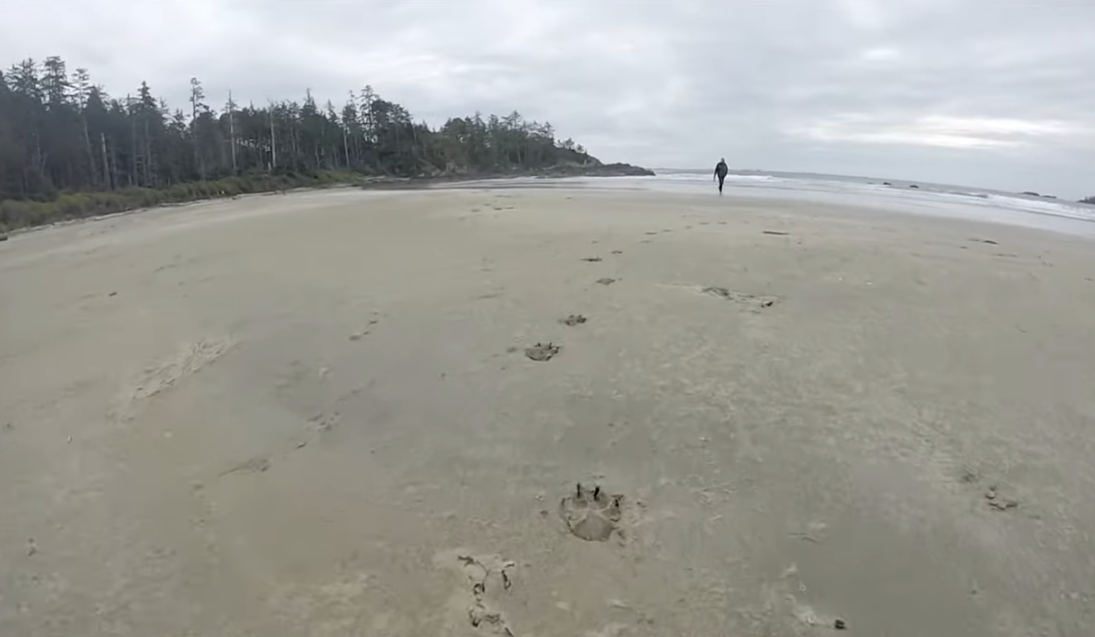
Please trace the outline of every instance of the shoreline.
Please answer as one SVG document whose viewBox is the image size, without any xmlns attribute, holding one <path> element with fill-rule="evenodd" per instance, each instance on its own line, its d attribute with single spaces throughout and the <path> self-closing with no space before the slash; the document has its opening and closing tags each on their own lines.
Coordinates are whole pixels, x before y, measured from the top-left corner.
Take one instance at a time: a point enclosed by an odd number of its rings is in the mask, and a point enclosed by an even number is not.
<svg viewBox="0 0 1095 637">
<path fill-rule="evenodd" d="M 0 241 L 30 231 L 92 220 L 98 220 L 115 216 L 224 200 L 237 200 L 243 197 L 350 188 L 359 188 L 363 190 L 419 190 L 450 184 L 485 182 L 498 182 L 510 179 L 542 179 L 616 177 L 625 176 L 654 176 L 654 171 L 629 164 L 604 164 L 592 167 L 576 167 L 566 166 L 518 173 L 510 172 L 492 172 L 477 174 L 462 174 L 408 177 L 373 176 L 355 174 L 327 184 L 280 189 L 274 188 L 230 195 L 212 196 L 172 202 L 165 202 L 150 206 L 140 206 L 97 215 L 80 216 L 47 223 L 25 226 L 0 232 Z M 108 195 L 121 191 L 89 191 L 73 194 L 80 195 Z M 184 186 L 203 183 L 199 182 L 187 182 Z"/>
<path fill-rule="evenodd" d="M 843 217 L 851 215 L 864 222 L 906 219 L 915 223 L 941 224 L 941 228 L 964 228 L 970 233 L 981 227 L 1008 229 L 1073 238 L 1089 242 L 1095 239 L 1095 233 L 1083 231 L 1093 222 L 1045 213 L 996 209 L 997 216 L 983 216 L 950 214 L 943 205 L 941 211 L 892 207 L 866 197 L 851 196 L 841 199 L 832 199 L 820 193 L 805 190 L 764 193 L 749 192 L 733 193 L 721 199 L 731 214 L 736 214 L 738 208 L 750 206 L 823 209 Z M 215 197 L 184 202 L 171 203 L 61 221 L 9 231 L 8 238 L 42 231 L 101 222 L 123 217 L 247 201 L 260 198 L 353 191 L 394 193 L 463 192 L 478 190 L 547 191 L 613 195 L 637 191 L 616 185 L 600 188 L 592 183 L 579 183 L 584 179 L 597 180 L 603 177 L 561 177 L 518 175 L 505 177 L 481 177 L 429 179 L 384 178 L 368 184 L 340 184 L 248 193 L 227 197 Z M 666 190 L 644 187 L 642 192 L 656 199 L 677 198 L 705 205 L 713 202 L 708 193 L 688 190 Z M 1035 223 L 1037 217 L 1055 220 L 1063 225 Z M 1071 228 L 1064 225 L 1073 222 L 1081 225 Z M 999 216 L 1006 212 L 1012 217 Z"/>
</svg>

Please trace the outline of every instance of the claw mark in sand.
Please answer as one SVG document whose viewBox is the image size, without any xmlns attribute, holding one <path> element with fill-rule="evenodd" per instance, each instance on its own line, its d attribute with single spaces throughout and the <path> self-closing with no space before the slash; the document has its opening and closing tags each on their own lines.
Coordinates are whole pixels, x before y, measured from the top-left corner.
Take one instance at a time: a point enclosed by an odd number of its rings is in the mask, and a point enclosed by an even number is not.
<svg viewBox="0 0 1095 637">
<path fill-rule="evenodd" d="M 618 280 L 613 278 L 608 277 L 604 277 L 597 280 L 596 283 L 603 285 L 610 285 L 616 282 Z"/>
<path fill-rule="evenodd" d="M 732 291 L 726 288 L 722 287 L 709 286 L 702 289 L 703 293 L 719 297 L 726 300 L 749 306 L 756 311 L 773 306 L 778 301 L 777 297 L 771 296 L 760 296 Z"/>
<path fill-rule="evenodd" d="M 537 343 L 533 346 L 525 349 L 525 356 L 534 361 L 541 362 L 549 361 L 561 351 L 561 347 L 550 342 L 546 343 Z"/>
<path fill-rule="evenodd" d="M 581 259 L 584 261 L 589 262 L 598 262 L 602 261 L 602 258 L 598 257 L 586 257 Z"/>
<path fill-rule="evenodd" d="M 579 314 L 572 314 L 564 319 L 559 320 L 561 323 L 568 326 L 575 326 L 580 325 L 586 323 L 588 319 L 584 316 Z"/>
<path fill-rule="evenodd" d="M 606 541 L 620 531 L 618 524 L 622 516 L 621 509 L 622 495 L 610 495 L 597 486 L 591 490 L 578 483 L 574 494 L 564 497 L 560 503 L 560 514 L 571 534 L 585 541 Z"/>
<path fill-rule="evenodd" d="M 785 236 L 790 234 L 789 232 L 769 230 L 764 230 L 762 234 L 770 235 Z"/>
</svg>

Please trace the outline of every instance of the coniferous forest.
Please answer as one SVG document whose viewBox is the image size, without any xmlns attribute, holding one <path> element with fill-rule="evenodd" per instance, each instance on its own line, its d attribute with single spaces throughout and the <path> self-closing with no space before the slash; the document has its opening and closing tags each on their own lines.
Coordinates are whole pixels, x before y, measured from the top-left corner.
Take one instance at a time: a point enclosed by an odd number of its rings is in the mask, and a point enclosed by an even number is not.
<svg viewBox="0 0 1095 637">
<path fill-rule="evenodd" d="M 146 82 L 126 95 L 111 95 L 82 67 L 70 72 L 61 57 L 48 57 L 42 64 L 28 58 L 0 74 L 0 231 L 166 203 L 255 192 L 392 178 L 479 176 L 557 172 L 568 174 L 651 174 L 629 165 L 604 166 L 572 140 L 559 141 L 551 124 L 525 120 L 517 111 L 503 117 L 474 115 L 452 118 L 436 129 L 416 120 L 404 106 L 381 98 L 370 86 L 348 93 L 344 104 L 318 103 L 308 91 L 301 101 L 273 101 L 267 104 L 235 103 L 230 93 L 222 98 L 207 95 L 197 77 L 189 79 L 189 99 L 185 105 L 170 105 L 155 96 Z"/>
</svg>

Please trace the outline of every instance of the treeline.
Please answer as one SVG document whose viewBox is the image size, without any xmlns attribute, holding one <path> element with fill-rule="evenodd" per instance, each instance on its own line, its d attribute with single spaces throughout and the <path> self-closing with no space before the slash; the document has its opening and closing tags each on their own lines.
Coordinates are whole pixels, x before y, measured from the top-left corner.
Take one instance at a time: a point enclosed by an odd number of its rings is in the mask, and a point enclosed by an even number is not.
<svg viewBox="0 0 1095 637">
<path fill-rule="evenodd" d="M 125 97 L 110 97 L 102 86 L 93 83 L 86 68 L 69 73 L 61 57 L 49 57 L 41 65 L 28 58 L 0 75 L 0 230 L 161 203 L 341 181 L 352 175 L 408 177 L 521 173 L 562 166 L 602 166 L 579 143 L 556 140 L 552 124 L 525 120 L 517 111 L 505 117 L 476 115 L 450 119 L 437 130 L 415 120 L 404 106 L 381 98 L 370 86 L 350 93 L 340 109 L 329 101 L 320 106 L 308 91 L 302 102 L 282 101 L 262 105 L 234 103 L 230 92 L 222 104 L 212 105 L 199 79 L 191 78 L 187 108 L 170 108 L 145 82 Z"/>
</svg>

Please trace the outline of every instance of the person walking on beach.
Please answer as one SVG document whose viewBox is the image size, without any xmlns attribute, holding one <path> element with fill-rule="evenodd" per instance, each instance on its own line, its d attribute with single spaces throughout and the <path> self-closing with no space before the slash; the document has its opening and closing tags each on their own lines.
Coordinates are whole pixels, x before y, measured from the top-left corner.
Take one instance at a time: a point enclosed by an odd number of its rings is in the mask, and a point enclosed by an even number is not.
<svg viewBox="0 0 1095 637">
<path fill-rule="evenodd" d="M 724 158 L 720 158 L 720 160 L 717 164 L 714 170 L 714 178 L 717 178 L 719 194 L 722 195 L 723 189 L 724 181 L 728 173 L 728 168 Z"/>
</svg>

